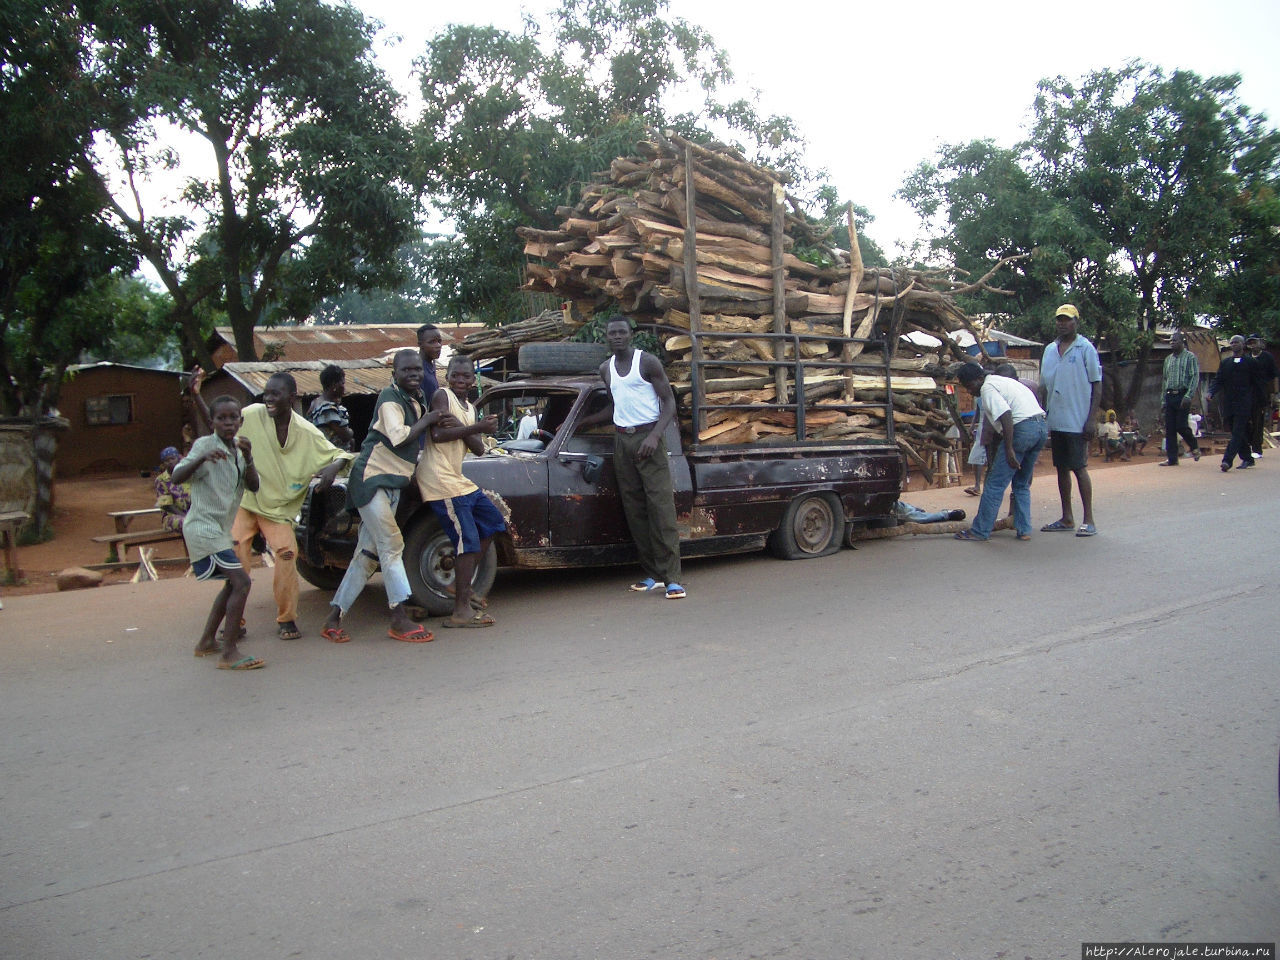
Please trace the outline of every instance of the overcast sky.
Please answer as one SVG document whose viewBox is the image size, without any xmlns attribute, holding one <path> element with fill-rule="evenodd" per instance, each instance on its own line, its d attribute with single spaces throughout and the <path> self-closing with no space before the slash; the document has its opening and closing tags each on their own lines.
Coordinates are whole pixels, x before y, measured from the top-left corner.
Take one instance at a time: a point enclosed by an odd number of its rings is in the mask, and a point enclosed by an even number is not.
<svg viewBox="0 0 1280 960">
<path fill-rule="evenodd" d="M 822 0 L 793 4 L 756 4 L 725 0 L 670 0 L 673 15 L 701 24 L 729 54 L 737 79 L 759 90 L 763 111 L 791 115 L 808 144 L 809 166 L 826 169 L 841 194 L 868 208 L 876 219 L 868 232 L 892 254 L 914 239 L 919 227 L 910 208 L 892 196 L 919 161 L 933 157 L 938 145 L 988 137 L 1009 146 L 1021 137 L 1038 79 L 1062 75 L 1072 78 L 1137 57 L 1168 69 L 1187 68 L 1202 75 L 1241 74 L 1241 101 L 1275 125 L 1280 117 L 1280 4 L 1272 0 L 1221 0 L 1217 3 L 1076 0 L 1070 3 L 1009 2 L 967 3 L 929 1 L 867 4 Z M 522 9 L 539 18 L 557 5 L 549 0 L 471 0 L 464 4 L 425 4 L 418 0 L 357 0 L 354 4 L 402 40 L 379 48 L 383 66 L 405 95 L 416 92 L 410 65 L 429 38 L 448 22 L 488 23 L 518 31 Z"/>
</svg>

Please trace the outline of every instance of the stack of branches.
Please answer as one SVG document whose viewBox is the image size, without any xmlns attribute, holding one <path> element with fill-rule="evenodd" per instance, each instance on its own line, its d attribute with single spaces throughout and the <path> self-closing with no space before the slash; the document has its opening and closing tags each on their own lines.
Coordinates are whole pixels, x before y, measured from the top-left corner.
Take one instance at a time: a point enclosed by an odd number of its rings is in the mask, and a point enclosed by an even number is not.
<svg viewBox="0 0 1280 960">
<path fill-rule="evenodd" d="M 466 356 L 493 359 L 515 355 L 522 344 L 533 342 L 559 341 L 565 339 L 583 324 L 567 310 L 547 310 L 535 317 L 503 326 L 490 328 L 466 336 L 462 342 L 453 346 L 454 352 Z"/>
<path fill-rule="evenodd" d="M 700 332 L 733 336 L 700 338 L 705 403 L 709 406 L 763 405 L 761 410 L 708 409 L 697 436 L 702 443 L 766 442 L 795 436 L 795 412 L 767 407 L 794 398 L 797 371 L 803 369 L 806 438 L 885 436 L 886 367 L 892 372 L 894 426 L 908 457 L 923 464 L 923 449 L 947 449 L 944 433 L 951 422 L 937 378 L 946 362 L 970 359 L 948 335 L 965 329 L 980 343 L 985 336 L 955 304 L 955 295 L 993 288 L 989 281 L 1008 259 L 974 281 L 959 271 L 863 267 L 850 212 L 851 251 L 830 244 L 832 228 L 813 222 L 785 188 L 785 175 L 747 162 L 727 146 L 695 144 L 675 134 L 651 132 L 633 156 L 618 158 L 585 187 L 578 205 L 556 209 L 563 222 L 558 230 L 517 229 L 526 244 L 526 289 L 557 294 L 586 316 L 609 307 L 640 323 L 689 332 L 691 293 L 696 293 Z M 692 337 L 676 335 L 665 339 L 669 376 L 686 414 L 690 406 Z M 897 357 L 898 337 L 913 331 L 928 333 L 940 342 L 936 358 Z M 686 258 L 686 184 L 694 186 L 694 258 Z M 793 342 L 759 336 L 773 331 L 799 335 Z M 776 309 L 775 284 L 781 276 L 782 311 Z M 878 402 L 883 406 L 841 410 L 837 407 Z"/>
</svg>

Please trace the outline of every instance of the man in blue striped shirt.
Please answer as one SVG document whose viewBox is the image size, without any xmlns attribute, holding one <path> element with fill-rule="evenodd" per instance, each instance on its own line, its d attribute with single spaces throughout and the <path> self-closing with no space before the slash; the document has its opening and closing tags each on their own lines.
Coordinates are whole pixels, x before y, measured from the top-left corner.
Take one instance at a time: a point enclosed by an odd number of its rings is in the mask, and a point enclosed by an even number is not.
<svg viewBox="0 0 1280 960">
<path fill-rule="evenodd" d="M 1171 352 L 1164 362 L 1163 371 L 1163 407 L 1165 418 L 1165 442 L 1167 459 L 1159 464 L 1163 466 L 1178 465 L 1180 435 L 1185 442 L 1194 461 L 1201 459 L 1198 441 L 1190 427 L 1188 418 L 1192 397 L 1199 386 L 1199 366 L 1195 355 L 1185 348 L 1185 336 L 1179 331 L 1174 331 L 1171 337 Z"/>
</svg>

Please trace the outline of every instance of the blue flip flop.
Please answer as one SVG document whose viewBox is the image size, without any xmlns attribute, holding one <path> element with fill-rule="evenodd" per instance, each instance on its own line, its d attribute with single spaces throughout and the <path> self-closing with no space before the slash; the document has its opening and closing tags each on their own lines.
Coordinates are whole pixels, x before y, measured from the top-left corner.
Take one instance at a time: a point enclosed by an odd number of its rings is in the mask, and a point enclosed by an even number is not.
<svg viewBox="0 0 1280 960">
<path fill-rule="evenodd" d="M 1074 528 L 1072 525 L 1064 523 L 1060 518 L 1051 523 L 1041 527 L 1041 532 L 1072 532 Z"/>
<path fill-rule="evenodd" d="M 1082 523 L 1077 530 L 1075 535 L 1078 537 L 1091 537 L 1096 535 L 1097 533 L 1096 527 L 1092 524 Z"/>
</svg>

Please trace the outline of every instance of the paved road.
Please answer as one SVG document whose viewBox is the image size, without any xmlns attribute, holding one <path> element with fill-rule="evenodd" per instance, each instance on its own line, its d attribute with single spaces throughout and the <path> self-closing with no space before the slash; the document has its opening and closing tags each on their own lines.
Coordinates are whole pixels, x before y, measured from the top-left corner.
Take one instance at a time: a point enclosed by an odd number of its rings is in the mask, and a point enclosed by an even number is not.
<svg viewBox="0 0 1280 960">
<path fill-rule="evenodd" d="M 1280 456 L 1249 473 L 1221 476 L 1212 462 L 1159 471 L 1153 464 L 1098 473 L 1099 538 L 1050 535 L 972 545 L 934 537 L 876 542 L 819 562 L 785 563 L 758 556 L 691 563 L 688 601 L 626 594 L 624 572 L 503 577 L 493 602 L 501 626 L 411 647 L 384 639 L 379 598 L 370 591 L 357 609 L 353 643 L 251 641 L 270 666 L 256 674 L 223 674 L 187 653 L 213 589 L 187 580 L 9 600 L 0 627 L 0 957 L 33 960 L 72 958 L 806 958 L 1079 957 L 1082 940 L 1274 941 L 1280 938 L 1280 813 L 1277 808 L 1280 659 L 1277 654 Z M 251 631 L 264 635 L 270 590 L 260 570 L 249 610 Z M 1037 483 L 1036 522 L 1053 520 L 1052 484 Z M 307 591 L 303 618 L 316 628 L 327 596 Z M 932 491 L 911 497 L 927 506 L 955 500 Z"/>
</svg>

